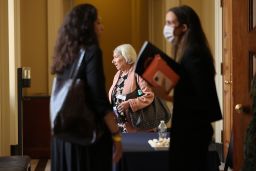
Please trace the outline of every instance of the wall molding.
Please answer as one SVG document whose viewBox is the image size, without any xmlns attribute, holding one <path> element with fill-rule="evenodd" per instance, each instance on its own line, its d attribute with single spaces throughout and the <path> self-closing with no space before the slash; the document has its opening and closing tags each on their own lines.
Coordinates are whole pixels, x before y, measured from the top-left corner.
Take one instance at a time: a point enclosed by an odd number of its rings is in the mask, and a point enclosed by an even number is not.
<svg viewBox="0 0 256 171">
<path fill-rule="evenodd" d="M 131 13 L 132 17 L 131 15 L 131 32 L 132 30 L 131 35 L 131 41 L 133 42 L 131 42 L 134 47 L 139 47 L 140 28 L 140 24 L 141 25 L 139 17 L 140 9 L 141 2 L 137 0 L 132 0 L 131 3 L 131 7 L 132 5 L 131 10 L 132 10 Z"/>
<path fill-rule="evenodd" d="M 149 19 L 148 17 L 149 23 L 149 39 L 151 42 L 154 38 L 154 19 L 153 21 L 154 15 L 154 10 L 153 6 L 154 8 L 153 0 L 149 0 L 148 6 L 149 12 Z"/>
<path fill-rule="evenodd" d="M 222 36 L 223 29 L 222 22 L 222 10 L 220 2 L 222 1 L 218 0 L 215 0 L 215 12 L 214 10 L 215 16 L 215 54 L 215 63 L 216 75 L 215 80 L 217 91 L 218 96 L 222 112 L 223 114 L 223 79 L 221 71 L 221 66 L 223 53 L 222 55 L 223 46 L 222 41 L 223 41 Z M 222 120 L 214 123 L 215 127 L 215 141 L 219 143 L 221 143 L 222 139 L 221 134 L 222 134 L 223 126 L 223 122 Z"/>
<path fill-rule="evenodd" d="M 164 50 L 165 50 L 165 42 L 164 38 L 162 34 L 162 29 L 164 24 L 165 8 L 165 0 L 159 0 L 157 1 L 153 0 L 149 0 L 149 7 L 148 5 L 149 11 L 149 16 L 148 20 L 149 26 L 149 41 L 150 41 L 161 49 Z"/>
<path fill-rule="evenodd" d="M 18 0 L 8 0 L 8 23 L 9 29 L 8 27 L 9 55 L 9 89 L 10 111 L 9 115 L 10 119 L 10 144 L 17 144 L 18 142 L 18 107 L 17 80 L 17 68 L 21 66 L 20 39 L 20 1 Z"/>
<path fill-rule="evenodd" d="M 2 0 L 0 3 L 0 26 L 1 24 L 0 33 L 0 65 L 1 63 L 0 76 L 1 81 L 0 88 L 0 155 L 10 155 L 10 144 L 17 144 L 18 136 L 18 126 L 17 119 L 18 121 L 17 110 L 17 91 L 16 70 L 20 63 L 20 20 L 19 16 L 20 8 L 20 4 L 18 0 Z"/>
<path fill-rule="evenodd" d="M 0 81 L 1 79 L 0 86 L 0 155 L 6 155 L 10 152 L 5 148 L 8 146 L 9 142 L 9 137 L 10 131 L 9 127 L 10 127 L 8 122 L 6 122 L 6 119 L 9 113 L 9 79 L 8 68 L 9 70 L 8 63 L 8 12 L 8 0 L 1 0 L 0 3 L 0 26 L 1 24 L 0 31 L 0 63 L 1 67 L 0 68 Z"/>
</svg>

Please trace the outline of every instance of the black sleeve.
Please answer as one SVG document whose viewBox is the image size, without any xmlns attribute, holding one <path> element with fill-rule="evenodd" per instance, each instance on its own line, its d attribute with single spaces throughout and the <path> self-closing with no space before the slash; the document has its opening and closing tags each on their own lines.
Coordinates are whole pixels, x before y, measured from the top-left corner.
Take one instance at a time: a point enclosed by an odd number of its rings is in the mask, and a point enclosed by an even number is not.
<svg viewBox="0 0 256 171">
<path fill-rule="evenodd" d="M 100 115 L 100 117 L 104 117 L 107 112 L 112 110 L 107 95 L 105 87 L 105 78 L 104 74 L 102 57 L 102 53 L 99 47 L 98 46 L 95 46 L 91 47 L 86 50 L 85 63 L 85 68 L 86 84 L 87 84 L 86 88 L 86 92 L 87 92 L 91 107 L 96 111 L 96 113 Z"/>
<path fill-rule="evenodd" d="M 194 96 L 199 104 L 206 106 L 208 106 L 209 100 L 213 95 L 212 92 L 215 91 L 214 73 L 212 72 L 213 64 L 206 58 L 208 57 L 194 56 L 187 56 L 185 57 L 184 58 L 183 63 L 189 84 L 191 89 L 189 89 L 193 92 Z"/>
<path fill-rule="evenodd" d="M 192 95 L 189 103 L 191 108 L 196 108 L 202 111 L 209 111 L 214 114 L 209 116 L 208 116 L 211 121 L 216 120 L 219 118 L 221 113 L 217 94 L 215 83 L 215 72 L 214 65 L 210 57 L 208 56 L 195 55 L 191 56 L 186 56 L 183 61 L 183 63 L 187 76 L 188 81 L 190 88 Z"/>
</svg>

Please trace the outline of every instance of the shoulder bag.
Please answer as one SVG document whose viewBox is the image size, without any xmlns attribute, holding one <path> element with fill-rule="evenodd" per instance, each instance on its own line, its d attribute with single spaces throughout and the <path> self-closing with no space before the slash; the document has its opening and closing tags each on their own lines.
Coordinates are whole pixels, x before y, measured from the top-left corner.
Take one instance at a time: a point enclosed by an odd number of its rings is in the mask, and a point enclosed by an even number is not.
<svg viewBox="0 0 256 171">
<path fill-rule="evenodd" d="M 165 101 L 155 96 L 153 102 L 148 106 L 139 110 L 134 112 L 130 109 L 128 110 L 128 114 L 132 123 L 133 127 L 143 130 L 151 129 L 155 128 L 159 125 L 161 120 L 163 120 L 166 122 L 168 122 L 169 121 L 171 117 L 171 113 Z M 143 95 L 143 93 L 138 84 L 137 77 L 136 79 L 136 83 L 137 87 L 136 90 L 126 95 L 126 100 L 135 98 L 139 97 Z"/>
<path fill-rule="evenodd" d="M 85 50 L 81 50 L 80 55 L 73 63 L 69 70 L 66 78 L 61 75 L 56 75 L 53 81 L 53 85 L 52 90 L 50 101 L 50 113 L 52 133 L 55 136 L 69 142 L 84 145 L 88 145 L 94 143 L 98 135 L 97 130 L 95 119 L 95 115 L 92 110 L 88 107 L 86 100 L 85 86 L 85 81 L 77 77 L 81 69 L 81 64 L 85 57 Z"/>
</svg>

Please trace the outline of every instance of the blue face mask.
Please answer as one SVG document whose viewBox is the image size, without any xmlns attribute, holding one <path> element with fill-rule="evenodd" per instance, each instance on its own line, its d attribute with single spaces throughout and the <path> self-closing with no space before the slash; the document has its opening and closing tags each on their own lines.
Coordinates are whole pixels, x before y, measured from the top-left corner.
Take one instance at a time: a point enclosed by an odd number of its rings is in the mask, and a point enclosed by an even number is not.
<svg viewBox="0 0 256 171">
<path fill-rule="evenodd" d="M 163 34 L 165 38 L 166 38 L 168 42 L 173 43 L 175 38 L 174 33 L 174 27 L 167 25 L 165 25 L 163 29 Z"/>
</svg>

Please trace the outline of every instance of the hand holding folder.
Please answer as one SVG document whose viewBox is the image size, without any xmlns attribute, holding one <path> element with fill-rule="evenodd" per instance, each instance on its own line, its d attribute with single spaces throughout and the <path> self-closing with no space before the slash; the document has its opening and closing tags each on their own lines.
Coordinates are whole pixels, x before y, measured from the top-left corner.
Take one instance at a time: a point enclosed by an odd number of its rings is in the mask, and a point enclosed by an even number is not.
<svg viewBox="0 0 256 171">
<path fill-rule="evenodd" d="M 179 80 L 180 76 L 179 75 L 179 64 L 177 63 L 171 58 L 162 51 L 152 44 L 150 42 L 146 41 L 143 45 L 138 56 L 138 59 L 136 64 L 135 71 L 138 75 L 142 76 L 153 88 L 158 96 L 158 94 L 159 94 L 166 97 L 168 96 L 170 92 L 175 86 Z"/>
</svg>

